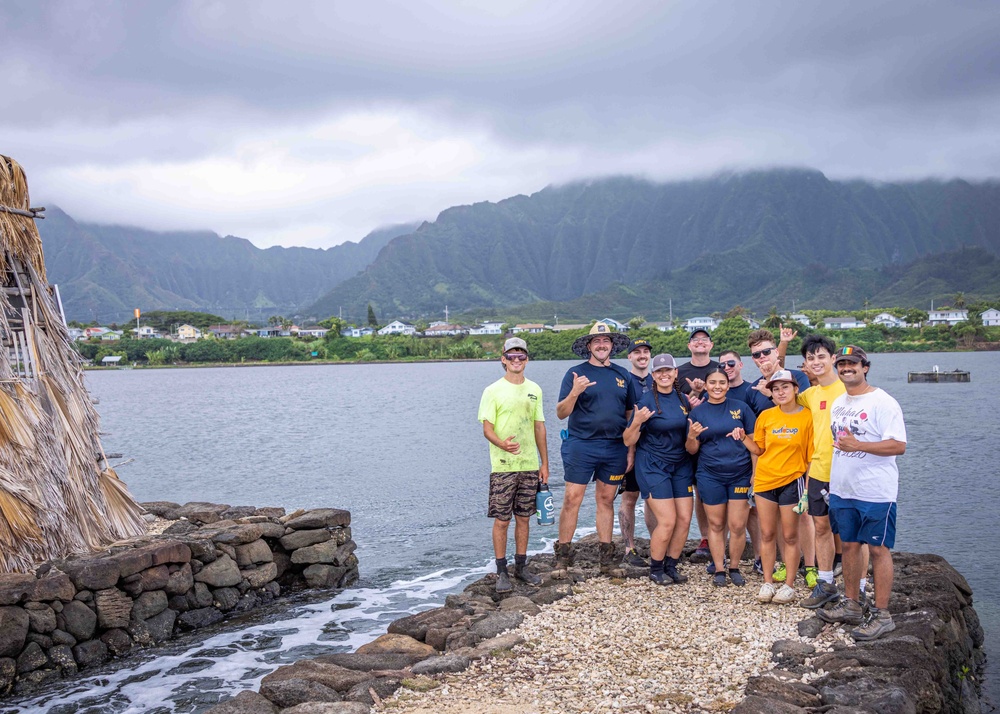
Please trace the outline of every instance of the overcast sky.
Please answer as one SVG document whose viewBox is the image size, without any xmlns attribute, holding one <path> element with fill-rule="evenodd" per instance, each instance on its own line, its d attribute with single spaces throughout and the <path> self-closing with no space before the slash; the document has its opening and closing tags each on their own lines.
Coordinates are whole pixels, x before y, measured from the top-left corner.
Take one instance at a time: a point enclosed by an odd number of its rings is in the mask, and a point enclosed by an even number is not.
<svg viewBox="0 0 1000 714">
<path fill-rule="evenodd" d="M 248 238 L 256 244 L 324 247 L 360 238 L 378 225 L 432 218 L 449 206 L 537 191 L 550 183 L 616 174 L 636 174 L 662 181 L 698 177 L 726 169 L 805 165 L 835 178 L 1000 178 L 1000 12 L 995 1 L 902 2 L 612 2 L 606 0 L 449 2 L 126 2 L 6 0 L 0 5 L 0 93 L 0 150 L 26 167 L 34 204 L 58 205 L 80 220 L 164 229 L 207 229 Z"/>
</svg>

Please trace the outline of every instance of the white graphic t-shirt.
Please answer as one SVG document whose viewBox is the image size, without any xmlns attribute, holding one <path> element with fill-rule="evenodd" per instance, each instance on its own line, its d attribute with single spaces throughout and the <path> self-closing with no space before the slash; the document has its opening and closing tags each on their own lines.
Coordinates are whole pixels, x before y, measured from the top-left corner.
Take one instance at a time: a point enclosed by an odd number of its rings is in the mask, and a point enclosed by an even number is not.
<svg viewBox="0 0 1000 714">
<path fill-rule="evenodd" d="M 860 442 L 876 442 L 892 439 L 906 443 L 906 434 L 902 411 L 897 401 L 880 388 L 858 396 L 843 394 L 834 400 L 831 412 L 831 429 L 835 443 L 841 431 L 852 433 Z M 844 452 L 834 446 L 829 492 L 840 497 L 877 503 L 896 502 L 898 493 L 898 470 L 895 456 L 879 456 L 864 452 Z"/>
</svg>

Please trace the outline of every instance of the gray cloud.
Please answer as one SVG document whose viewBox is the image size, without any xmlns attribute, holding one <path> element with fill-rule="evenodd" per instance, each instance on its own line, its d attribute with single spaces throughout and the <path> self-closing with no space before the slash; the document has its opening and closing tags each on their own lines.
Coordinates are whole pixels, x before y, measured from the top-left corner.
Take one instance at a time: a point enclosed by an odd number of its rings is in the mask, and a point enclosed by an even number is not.
<svg viewBox="0 0 1000 714">
<path fill-rule="evenodd" d="M 636 173 L 664 180 L 703 175 L 720 169 L 788 164 L 815 167 L 832 176 L 885 179 L 962 176 L 973 179 L 1000 176 L 1000 144 L 995 118 L 1000 110 L 1000 16 L 990 2 L 714 3 L 326 3 L 224 2 L 143 3 L 67 1 L 0 5 L 5 50 L 0 59 L 0 91 L 13 108 L 0 118 L 0 151 L 13 155 L 29 169 L 33 193 L 89 220 L 138 223 L 153 228 L 208 228 L 246 236 L 260 244 L 326 244 L 357 238 L 379 223 L 431 217 L 449 205 L 537 190 L 549 182 L 616 173 Z"/>
</svg>

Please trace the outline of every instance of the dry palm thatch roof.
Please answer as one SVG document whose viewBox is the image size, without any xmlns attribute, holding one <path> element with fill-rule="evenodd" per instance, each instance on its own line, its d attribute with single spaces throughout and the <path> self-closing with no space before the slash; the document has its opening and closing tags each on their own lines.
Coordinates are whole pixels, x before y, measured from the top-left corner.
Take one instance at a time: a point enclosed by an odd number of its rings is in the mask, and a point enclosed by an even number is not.
<svg viewBox="0 0 1000 714">
<path fill-rule="evenodd" d="M 35 224 L 24 173 L 16 161 L 0 154 L 0 356 L 0 572 L 23 571 L 40 561 L 100 548 L 108 543 L 146 532 L 140 509 L 108 464 L 99 440 L 98 417 L 83 381 L 81 360 L 72 346 L 56 292 L 47 284 L 41 240 Z"/>
</svg>

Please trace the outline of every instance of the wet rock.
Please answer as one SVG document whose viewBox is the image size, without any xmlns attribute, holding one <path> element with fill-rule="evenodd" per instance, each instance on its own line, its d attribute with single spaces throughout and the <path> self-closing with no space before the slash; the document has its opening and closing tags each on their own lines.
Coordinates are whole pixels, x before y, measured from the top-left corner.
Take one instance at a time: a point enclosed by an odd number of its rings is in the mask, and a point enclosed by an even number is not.
<svg viewBox="0 0 1000 714">
<path fill-rule="evenodd" d="M 131 612 L 134 618 L 142 620 L 147 620 L 167 609 L 168 603 L 168 599 L 166 593 L 160 590 L 142 593 L 134 602 Z"/>
<path fill-rule="evenodd" d="M 99 640 L 90 640 L 79 644 L 72 648 L 74 658 L 80 668 L 97 665 L 102 663 L 107 659 L 108 651 L 106 644 Z"/>
<path fill-rule="evenodd" d="M 133 645 L 132 640 L 123 629 L 112 629 L 105 632 L 101 635 L 100 639 L 107 647 L 109 653 L 113 656 L 118 657 L 122 656 L 130 651 Z"/>
<path fill-rule="evenodd" d="M 65 604 L 63 611 L 59 616 L 64 622 L 64 629 L 81 642 L 89 639 L 94 634 L 97 624 L 97 614 L 82 602 L 75 600 Z"/>
<path fill-rule="evenodd" d="M 286 527 L 296 530 L 313 529 L 329 527 L 346 526 L 350 525 L 350 514 L 347 510 L 335 509 L 314 509 L 285 522 Z"/>
<path fill-rule="evenodd" d="M 323 564 L 314 564 L 306 567 L 303 571 L 303 576 L 308 586 L 312 588 L 333 588 L 337 587 L 347 572 L 347 568 Z M 276 561 L 276 572 L 281 572 L 278 568 L 278 564 Z"/>
<path fill-rule="evenodd" d="M 322 702 L 338 702 L 342 700 L 341 695 L 335 690 L 319 682 L 303 679 L 287 679 L 261 682 L 260 693 L 278 707 L 283 708 L 292 707 L 305 702 L 315 701 Z"/>
<path fill-rule="evenodd" d="M 0 657 L 15 657 L 23 650 L 28 633 L 30 624 L 29 615 L 23 608 L 12 607 L 0 607 Z"/>
<path fill-rule="evenodd" d="M 273 580 L 277 577 L 277 566 L 272 562 L 267 562 L 255 567 L 249 567 L 241 571 L 243 578 L 246 580 L 248 587 L 256 589 Z"/>
<path fill-rule="evenodd" d="M 272 551 L 263 540 L 258 539 L 250 543 L 236 547 L 236 560 L 237 564 L 241 569 L 253 565 L 272 562 L 273 558 Z"/>
<path fill-rule="evenodd" d="M 236 562 L 227 555 L 223 555 L 205 566 L 194 576 L 194 580 L 215 588 L 236 586 L 241 581 L 242 577 Z"/>
<path fill-rule="evenodd" d="M 47 653 L 49 660 L 54 666 L 58 667 L 63 676 L 68 676 L 76 673 L 78 668 L 70 647 L 66 645 L 56 645 L 49 649 Z"/>
<path fill-rule="evenodd" d="M 385 634 L 357 649 L 358 654 L 371 654 L 398 653 L 414 655 L 421 655 L 425 658 L 437 654 L 434 648 L 411 637 L 400 634 Z"/>
<path fill-rule="evenodd" d="M 431 657 L 413 665 L 411 670 L 414 675 L 433 675 L 437 674 L 463 671 L 469 667 L 470 663 L 470 658 L 456 654 L 448 654 L 435 657 Z"/>
<path fill-rule="evenodd" d="M 357 547 L 353 541 L 338 546 L 333 540 L 311 546 L 300 548 L 292 553 L 291 560 L 293 564 L 302 564 L 323 563 L 338 566 L 347 565 L 347 560 Z"/>
<path fill-rule="evenodd" d="M 28 615 L 29 621 L 29 626 L 32 631 L 40 633 L 51 633 L 56 627 L 56 614 L 49 606 L 41 603 L 26 603 L 24 608 Z"/>
<path fill-rule="evenodd" d="M 461 611 L 446 607 L 439 607 L 396 620 L 389 625 L 387 629 L 388 633 L 406 635 L 420 641 L 424 641 L 427 630 L 431 628 L 450 628 L 465 616 Z"/>
<path fill-rule="evenodd" d="M 60 670 L 53 668 L 41 668 L 24 674 L 19 677 L 14 687 L 15 694 L 21 694 L 29 692 L 60 678 Z"/>
<path fill-rule="evenodd" d="M 140 582 L 143 591 L 147 591 L 164 589 L 168 582 L 170 577 L 170 573 L 167 565 L 158 565 L 145 570 L 140 573 Z"/>
<path fill-rule="evenodd" d="M 144 621 L 144 626 L 149 637 L 155 642 L 161 642 L 167 640 L 172 636 L 175 623 L 178 617 L 177 613 L 169 608 L 160 613 Z M 137 643 L 140 641 L 133 635 Z"/>
<path fill-rule="evenodd" d="M 325 542 L 331 540 L 331 532 L 325 529 L 313 529 L 311 530 L 298 530 L 283 536 L 279 540 L 282 547 L 289 551 L 293 551 L 299 548 L 305 547 Z"/>
<path fill-rule="evenodd" d="M 104 629 L 119 628 L 124 627 L 128 624 L 133 606 L 133 600 L 127 594 L 116 588 L 111 588 L 95 592 L 95 601 L 99 625 Z"/>
<path fill-rule="evenodd" d="M 333 664 L 349 669 L 361 671 L 392 670 L 404 669 L 425 658 L 421 655 L 413 655 L 397 653 L 360 654 L 356 653 L 337 653 L 319 656 L 313 659 L 318 662 Z"/>
<path fill-rule="evenodd" d="M 194 609 L 211 606 L 214 600 L 211 592 L 207 585 L 199 582 L 194 585 L 193 589 L 189 595 L 189 601 L 191 605 L 191 609 Z"/>
<path fill-rule="evenodd" d="M 182 613 L 177 619 L 178 624 L 185 629 L 197 629 L 217 623 L 224 619 L 223 615 L 220 611 L 213 607 L 206 607 Z"/>
<path fill-rule="evenodd" d="M 242 691 L 231 699 L 215 706 L 205 712 L 205 714 L 277 714 L 278 709 L 262 695 L 251 691 Z"/>
<path fill-rule="evenodd" d="M 234 609 L 234 612 L 247 612 L 257 607 L 260 601 L 260 599 L 255 592 L 247 592 L 242 596 Z"/>
<path fill-rule="evenodd" d="M 0 694 L 6 693 L 13 684 L 16 676 L 16 661 L 8 657 L 0 658 Z"/>
<path fill-rule="evenodd" d="M 167 580 L 162 589 L 169 595 L 184 595 L 193 587 L 194 581 L 190 563 L 185 563 L 179 569 L 169 575 Z"/>
<path fill-rule="evenodd" d="M 486 639 L 492 638 L 508 630 L 516 628 L 524 619 L 524 615 L 519 612 L 500 612 L 491 614 L 481 621 L 474 624 L 469 630 L 481 638 Z"/>
<path fill-rule="evenodd" d="M 18 674 L 23 674 L 37 669 L 47 664 L 48 660 L 40 645 L 34 642 L 29 642 L 17 659 L 16 669 Z"/>
<path fill-rule="evenodd" d="M 225 611 L 231 610 L 238 604 L 240 597 L 239 591 L 234 588 L 218 588 L 213 593 L 215 602 L 220 610 Z"/>
<path fill-rule="evenodd" d="M 291 568 L 291 560 L 288 554 L 279 551 L 277 552 L 273 552 L 273 561 L 276 565 L 279 578 Z"/>
<path fill-rule="evenodd" d="M 281 667 L 263 678 L 262 685 L 284 680 L 300 679 L 319 683 L 338 692 L 345 692 L 358 683 L 371 678 L 369 673 L 345 668 L 337 665 L 318 662 L 314 660 L 301 660 L 292 664 Z"/>
</svg>

